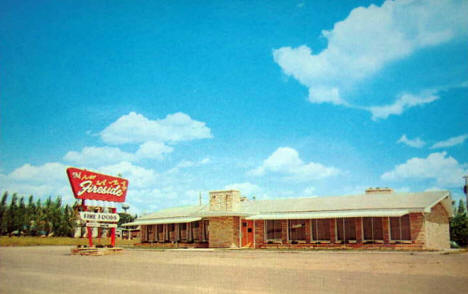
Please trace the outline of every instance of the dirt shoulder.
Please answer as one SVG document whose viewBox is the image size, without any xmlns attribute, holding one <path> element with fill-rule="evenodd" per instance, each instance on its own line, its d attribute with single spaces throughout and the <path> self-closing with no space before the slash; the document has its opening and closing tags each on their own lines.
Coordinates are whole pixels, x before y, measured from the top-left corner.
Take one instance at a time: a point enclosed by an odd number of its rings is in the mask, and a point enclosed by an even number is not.
<svg viewBox="0 0 468 294">
<path fill-rule="evenodd" d="M 112 288 L 115 293 L 263 293 L 360 293 L 459 293 L 468 287 L 468 253 L 448 254 L 437 252 L 314 251 L 214 250 L 126 250 L 122 255 L 96 256 L 73 256 L 69 254 L 71 247 L 44 246 L 40 247 L 0 247 L 0 293 L 50 293 L 54 292 L 75 293 L 101 293 Z"/>
</svg>

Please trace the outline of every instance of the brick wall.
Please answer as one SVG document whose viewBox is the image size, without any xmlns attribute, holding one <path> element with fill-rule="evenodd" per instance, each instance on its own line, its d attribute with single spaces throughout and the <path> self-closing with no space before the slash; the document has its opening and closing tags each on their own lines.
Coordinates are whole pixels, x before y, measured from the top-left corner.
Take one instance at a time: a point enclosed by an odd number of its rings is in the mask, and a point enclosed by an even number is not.
<svg viewBox="0 0 468 294">
<path fill-rule="evenodd" d="M 424 221 L 424 217 L 423 213 L 411 213 L 410 216 L 410 222 L 411 232 L 410 230 L 411 238 L 412 242 L 422 247 L 424 247 L 425 243 L 425 234 Z"/>
<path fill-rule="evenodd" d="M 254 221 L 255 233 L 255 247 L 258 248 L 262 248 L 265 243 L 265 228 L 264 224 L 265 224 L 263 220 L 256 220 Z"/>
<path fill-rule="evenodd" d="M 210 192 L 210 211 L 232 211 L 238 208 L 240 201 L 240 192 L 236 190 L 230 190 L 228 191 L 214 191 Z"/>
<path fill-rule="evenodd" d="M 431 209 L 431 213 L 426 217 L 426 249 L 445 249 L 450 248 L 450 243 L 449 220 L 449 216 L 447 212 L 440 202 Z"/>
<path fill-rule="evenodd" d="M 229 217 L 227 216 L 223 217 L 209 217 L 209 248 L 226 248 L 239 247 L 239 228 L 240 230 L 239 221 L 239 217 Z"/>
</svg>

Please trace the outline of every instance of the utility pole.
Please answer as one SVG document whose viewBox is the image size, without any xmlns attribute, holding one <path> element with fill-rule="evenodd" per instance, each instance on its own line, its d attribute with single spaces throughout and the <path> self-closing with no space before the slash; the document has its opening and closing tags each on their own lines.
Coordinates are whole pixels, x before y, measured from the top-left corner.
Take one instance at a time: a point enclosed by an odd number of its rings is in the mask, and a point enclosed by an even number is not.
<svg viewBox="0 0 468 294">
<path fill-rule="evenodd" d="M 466 176 L 464 176 L 465 182 L 464 188 L 464 192 L 466 196 L 466 202 L 465 202 L 467 210 L 468 212 L 468 175 Z"/>
</svg>

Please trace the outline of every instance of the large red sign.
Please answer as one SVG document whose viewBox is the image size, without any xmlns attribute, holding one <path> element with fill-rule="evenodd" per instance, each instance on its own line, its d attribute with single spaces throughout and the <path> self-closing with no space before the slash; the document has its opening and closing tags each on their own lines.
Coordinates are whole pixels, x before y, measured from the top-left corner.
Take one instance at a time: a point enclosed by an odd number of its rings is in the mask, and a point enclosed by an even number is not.
<svg viewBox="0 0 468 294">
<path fill-rule="evenodd" d="M 97 173 L 82 169 L 74 168 L 68 168 L 67 171 L 68 176 L 75 198 L 80 199 L 102 200 L 116 202 L 124 202 L 126 196 L 128 184 L 128 180 L 121 178 Z"/>
</svg>

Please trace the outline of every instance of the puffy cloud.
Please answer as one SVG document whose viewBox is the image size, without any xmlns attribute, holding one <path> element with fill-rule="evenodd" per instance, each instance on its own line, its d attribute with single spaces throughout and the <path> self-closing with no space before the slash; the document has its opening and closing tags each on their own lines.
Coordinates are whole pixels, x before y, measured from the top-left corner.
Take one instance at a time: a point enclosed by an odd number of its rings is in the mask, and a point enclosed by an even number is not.
<svg viewBox="0 0 468 294">
<path fill-rule="evenodd" d="M 0 191 L 5 191 L 16 192 L 22 195 L 33 195 L 37 197 L 50 196 L 62 196 L 64 200 L 73 200 L 72 193 L 67 179 L 66 170 L 67 166 L 57 162 L 51 162 L 36 166 L 29 164 L 25 164 L 8 174 L 0 174 Z"/>
<path fill-rule="evenodd" d="M 400 115 L 406 110 L 412 107 L 418 106 L 433 102 L 439 98 L 439 96 L 432 94 L 420 95 L 416 95 L 405 93 L 400 96 L 393 104 L 379 106 L 363 107 L 367 110 L 372 114 L 372 120 L 385 119 L 392 115 Z"/>
<path fill-rule="evenodd" d="M 153 186 L 157 179 L 158 175 L 153 169 L 149 169 L 139 166 L 133 164 L 129 162 L 123 161 L 116 164 L 104 166 L 99 168 L 98 171 L 107 174 L 116 176 L 120 174 L 123 177 L 129 180 L 129 187 L 142 188 L 149 188 Z"/>
<path fill-rule="evenodd" d="M 85 147 L 80 151 L 71 151 L 67 152 L 63 158 L 66 161 L 85 166 L 90 166 L 94 167 L 114 163 L 120 161 L 133 161 L 135 157 L 134 154 L 125 152 L 116 147 L 96 147 L 93 146 L 89 147 Z"/>
<path fill-rule="evenodd" d="M 463 134 L 465 135 L 462 135 L 450 138 L 446 140 L 435 143 L 432 147 L 431 145 L 431 149 L 442 148 L 451 147 L 456 145 L 463 144 L 466 139 L 468 138 L 468 134 Z"/>
<path fill-rule="evenodd" d="M 182 169 L 199 166 L 205 165 L 211 162 L 212 161 L 208 158 L 204 158 L 204 159 L 198 161 L 184 160 L 180 161 L 176 166 L 167 171 L 168 174 L 175 173 L 181 170 Z"/>
<path fill-rule="evenodd" d="M 248 174 L 255 176 L 262 176 L 268 172 L 282 174 L 287 179 L 298 181 L 304 181 L 320 179 L 339 174 L 340 170 L 334 167 L 328 167 L 316 162 L 305 163 L 301 160 L 298 153 L 295 149 L 288 147 L 280 147 L 267 158 L 260 167 L 250 171 Z"/>
<path fill-rule="evenodd" d="M 142 144 L 137 151 L 135 155 L 137 159 L 147 159 L 145 158 L 154 159 L 162 159 L 164 154 L 171 153 L 173 150 L 173 148 L 164 144 L 164 143 L 159 142 L 149 141 Z"/>
<path fill-rule="evenodd" d="M 315 194 L 316 188 L 312 186 L 311 186 L 304 188 L 303 195 L 306 196 L 315 196 Z"/>
<path fill-rule="evenodd" d="M 95 167 L 125 161 L 132 162 L 144 159 L 162 159 L 164 154 L 172 152 L 173 148 L 162 143 L 158 142 L 149 141 L 140 145 L 138 150 L 134 153 L 125 152 L 117 147 L 103 146 L 105 147 L 85 147 L 80 151 L 68 151 L 63 158 L 66 161 L 85 166 Z"/>
<path fill-rule="evenodd" d="M 262 192 L 262 189 L 257 185 L 253 184 L 249 182 L 245 182 L 241 183 L 236 183 L 230 184 L 225 186 L 224 189 L 229 190 L 238 190 L 240 191 L 242 195 L 255 195 L 255 196 Z"/>
<path fill-rule="evenodd" d="M 385 173 L 381 176 L 382 179 L 392 181 L 410 179 L 434 179 L 438 185 L 450 187 L 461 186 L 463 182 L 463 176 L 468 173 L 468 171 L 463 169 L 463 165 L 459 164 L 455 158 L 448 156 L 446 152 L 441 152 L 439 153 L 432 153 L 426 158 L 411 158 L 404 163 L 396 166 L 393 170 Z"/>
<path fill-rule="evenodd" d="M 144 143 L 149 141 L 162 142 L 171 142 L 188 141 L 197 139 L 212 138 L 211 130 L 202 122 L 194 120 L 186 114 L 180 112 L 167 115 L 164 119 L 156 120 L 151 120 L 140 114 L 131 111 L 129 114 L 122 116 L 105 128 L 100 134 L 102 140 L 109 144 Z"/>
<path fill-rule="evenodd" d="M 399 140 L 398 139 L 397 143 L 402 143 L 407 145 L 411 147 L 418 148 L 422 148 L 425 144 L 426 143 L 419 138 L 411 139 L 407 138 L 406 134 L 403 134 Z"/>
<path fill-rule="evenodd" d="M 321 35 L 329 41 L 327 48 L 318 53 L 314 53 L 308 46 L 304 45 L 294 48 L 287 46 L 272 50 L 274 61 L 280 66 L 286 75 L 292 76 L 309 89 L 309 101 L 315 103 L 327 102 L 339 105 L 348 105 L 340 94 L 345 89 L 364 79 L 371 77 L 389 63 L 405 58 L 420 49 L 441 44 L 457 38 L 466 36 L 468 29 L 468 2 L 464 1 L 437 0 L 419 1 L 393 1 L 387 0 L 381 6 L 371 5 L 367 8 L 361 7 L 352 10 L 345 20 L 335 23 L 332 30 L 323 30 Z M 406 103 L 404 98 L 399 103 L 372 109 L 375 118 L 385 118 L 392 114 L 400 114 L 407 108 L 413 106 L 412 102 Z M 428 103 L 434 101 L 430 99 L 419 102 Z"/>
</svg>

